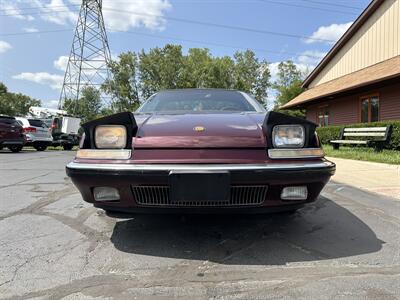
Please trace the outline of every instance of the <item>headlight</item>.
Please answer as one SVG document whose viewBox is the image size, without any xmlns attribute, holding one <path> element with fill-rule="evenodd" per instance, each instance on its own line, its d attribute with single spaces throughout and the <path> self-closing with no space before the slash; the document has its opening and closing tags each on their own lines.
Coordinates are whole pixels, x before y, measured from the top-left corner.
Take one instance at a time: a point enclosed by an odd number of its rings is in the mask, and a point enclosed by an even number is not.
<svg viewBox="0 0 400 300">
<path fill-rule="evenodd" d="M 273 128 L 272 134 L 272 138 L 273 146 L 277 148 L 282 148 L 286 147 L 295 148 L 300 148 L 304 146 L 305 140 L 305 131 L 303 126 L 299 125 L 278 125 Z"/>
<path fill-rule="evenodd" d="M 95 144 L 96 148 L 107 149 L 122 149 L 126 147 L 127 141 L 127 131 L 125 126 L 117 125 L 101 125 L 96 127 L 95 132 Z"/>
</svg>

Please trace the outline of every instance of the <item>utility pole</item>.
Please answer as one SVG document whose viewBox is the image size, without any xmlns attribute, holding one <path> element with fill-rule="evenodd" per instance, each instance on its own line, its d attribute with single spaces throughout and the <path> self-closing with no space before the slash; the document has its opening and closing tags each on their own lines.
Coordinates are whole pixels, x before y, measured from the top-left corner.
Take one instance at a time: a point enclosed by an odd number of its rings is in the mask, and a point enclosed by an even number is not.
<svg viewBox="0 0 400 300">
<path fill-rule="evenodd" d="M 66 71 L 59 101 L 58 109 L 69 109 L 64 106 L 65 100 L 73 100 L 72 103 L 76 104 L 81 96 L 82 90 L 86 87 L 91 87 L 100 88 L 101 84 L 110 76 L 108 65 L 111 59 L 110 51 L 102 13 L 102 0 L 82 0 L 82 4 L 80 10 Z M 78 113 L 76 107 L 69 108 L 75 113 Z"/>
</svg>

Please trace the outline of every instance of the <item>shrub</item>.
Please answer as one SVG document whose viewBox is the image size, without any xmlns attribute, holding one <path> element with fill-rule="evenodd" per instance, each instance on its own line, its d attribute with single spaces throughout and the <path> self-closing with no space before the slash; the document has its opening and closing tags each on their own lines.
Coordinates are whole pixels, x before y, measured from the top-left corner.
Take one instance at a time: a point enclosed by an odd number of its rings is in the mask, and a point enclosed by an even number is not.
<svg viewBox="0 0 400 300">
<path fill-rule="evenodd" d="M 366 123 L 361 123 L 350 125 L 334 126 L 318 127 L 317 132 L 322 144 L 329 144 L 329 141 L 331 140 L 340 139 L 340 132 L 343 127 L 382 127 L 392 125 L 392 134 L 389 143 L 384 147 L 387 149 L 400 150 L 400 120 L 395 120 L 393 121 L 384 121 L 365 124 Z"/>
</svg>

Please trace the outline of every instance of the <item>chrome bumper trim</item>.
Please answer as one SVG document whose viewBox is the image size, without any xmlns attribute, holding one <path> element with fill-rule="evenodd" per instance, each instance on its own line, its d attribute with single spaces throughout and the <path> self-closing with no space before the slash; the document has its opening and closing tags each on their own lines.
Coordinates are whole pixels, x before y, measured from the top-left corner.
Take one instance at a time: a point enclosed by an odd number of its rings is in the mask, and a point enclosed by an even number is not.
<svg viewBox="0 0 400 300">
<path fill-rule="evenodd" d="M 239 171 L 278 170 L 291 170 L 314 169 L 322 169 L 335 167 L 335 164 L 326 160 L 322 160 L 324 161 L 312 162 L 275 163 L 267 164 L 110 164 L 88 163 L 82 163 L 70 162 L 67 166 L 68 169 L 86 170 L 122 171 L 173 171 L 177 170 L 182 171 Z"/>
<path fill-rule="evenodd" d="M 322 148 L 304 148 L 300 149 L 268 149 L 268 156 L 272 159 L 293 159 L 314 158 L 320 158 L 324 157 L 324 152 Z"/>
</svg>

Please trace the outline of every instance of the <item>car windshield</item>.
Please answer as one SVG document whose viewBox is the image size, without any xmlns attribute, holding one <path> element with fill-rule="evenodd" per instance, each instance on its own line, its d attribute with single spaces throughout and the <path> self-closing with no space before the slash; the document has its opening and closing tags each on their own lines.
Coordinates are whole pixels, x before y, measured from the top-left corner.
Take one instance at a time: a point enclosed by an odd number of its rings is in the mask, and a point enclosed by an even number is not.
<svg viewBox="0 0 400 300">
<path fill-rule="evenodd" d="M 191 90 L 179 90 L 163 91 L 156 94 L 149 98 L 137 111 L 141 113 L 168 112 L 171 113 L 187 113 L 210 112 L 260 112 L 265 110 L 255 99 L 244 93 L 237 91 L 196 89 Z"/>
</svg>

